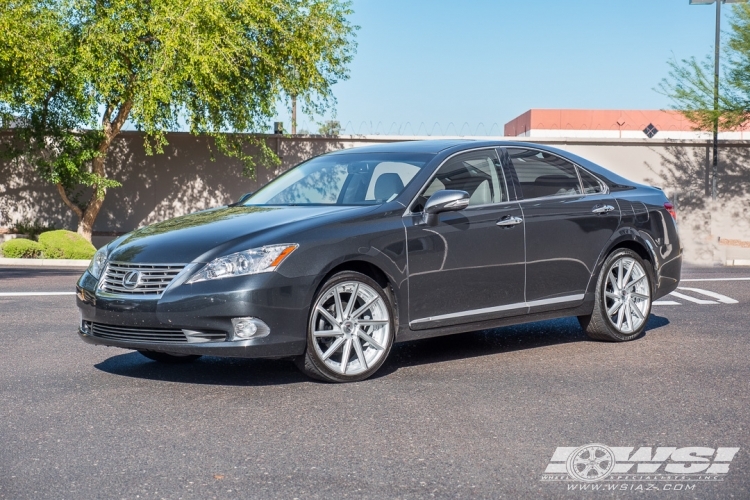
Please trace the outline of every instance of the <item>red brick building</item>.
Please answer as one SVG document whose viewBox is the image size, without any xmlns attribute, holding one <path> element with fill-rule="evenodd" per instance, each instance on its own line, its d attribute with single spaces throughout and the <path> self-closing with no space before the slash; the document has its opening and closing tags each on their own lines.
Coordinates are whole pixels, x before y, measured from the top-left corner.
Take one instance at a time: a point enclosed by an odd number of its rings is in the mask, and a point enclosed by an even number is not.
<svg viewBox="0 0 750 500">
<path fill-rule="evenodd" d="M 673 111 L 651 110 L 584 110 L 562 109 L 531 109 L 505 124 L 504 135 L 510 137 L 549 138 L 615 138 L 642 139 L 650 138 L 659 139 L 711 139 L 711 131 L 696 131 L 693 123 L 689 121 L 680 113 Z M 719 137 L 723 139 L 750 139 L 750 127 L 742 130 L 727 132 L 720 132 Z"/>
</svg>

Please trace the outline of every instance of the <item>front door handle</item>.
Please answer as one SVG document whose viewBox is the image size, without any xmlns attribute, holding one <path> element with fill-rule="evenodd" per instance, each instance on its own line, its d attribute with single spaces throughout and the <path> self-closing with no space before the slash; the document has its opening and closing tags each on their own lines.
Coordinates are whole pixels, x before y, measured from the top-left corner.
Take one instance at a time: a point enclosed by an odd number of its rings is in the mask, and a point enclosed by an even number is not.
<svg viewBox="0 0 750 500">
<path fill-rule="evenodd" d="M 605 214 L 610 212 L 614 210 L 614 207 L 610 205 L 600 205 L 595 207 L 592 211 L 592 213 L 601 214 Z"/>
<path fill-rule="evenodd" d="M 512 216 L 506 216 L 496 223 L 497 226 L 510 228 L 515 226 L 523 222 L 523 218 Z"/>
</svg>

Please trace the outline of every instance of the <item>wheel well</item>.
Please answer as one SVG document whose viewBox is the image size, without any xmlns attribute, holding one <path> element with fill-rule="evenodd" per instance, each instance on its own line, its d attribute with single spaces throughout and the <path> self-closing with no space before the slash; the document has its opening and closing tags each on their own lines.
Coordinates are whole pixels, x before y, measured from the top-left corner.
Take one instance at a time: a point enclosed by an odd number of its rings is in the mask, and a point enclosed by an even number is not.
<svg viewBox="0 0 750 500">
<path fill-rule="evenodd" d="M 652 286 L 652 293 L 656 291 L 657 285 L 657 277 L 655 263 L 652 257 L 644 246 L 637 242 L 633 241 L 624 241 L 619 243 L 611 249 L 608 255 L 620 248 L 625 248 L 633 251 L 639 255 L 643 260 L 649 264 L 649 269 L 647 271 L 651 274 Z"/>
<path fill-rule="evenodd" d="M 318 290 L 332 276 L 339 272 L 348 271 L 354 271 L 368 276 L 381 286 L 391 298 L 394 308 L 394 322 L 396 335 L 398 335 L 399 325 L 399 304 L 395 289 L 392 285 L 386 274 L 378 267 L 368 262 L 362 261 L 349 261 L 338 265 L 332 269 L 325 275 L 321 281 Z"/>
<path fill-rule="evenodd" d="M 390 282 L 385 273 L 376 266 L 370 263 L 362 261 L 350 261 L 341 264 L 335 267 L 328 272 L 321 282 L 324 283 L 334 274 L 344 271 L 352 271 L 361 273 L 369 277 L 378 283 L 381 287 L 386 288 L 390 286 Z"/>
<path fill-rule="evenodd" d="M 634 241 L 624 241 L 619 243 L 611 249 L 608 255 L 615 251 L 619 249 L 624 248 L 631 250 L 638 254 L 643 260 L 648 262 L 651 266 L 653 271 L 654 264 L 653 260 L 651 256 L 645 247 L 639 243 Z"/>
</svg>

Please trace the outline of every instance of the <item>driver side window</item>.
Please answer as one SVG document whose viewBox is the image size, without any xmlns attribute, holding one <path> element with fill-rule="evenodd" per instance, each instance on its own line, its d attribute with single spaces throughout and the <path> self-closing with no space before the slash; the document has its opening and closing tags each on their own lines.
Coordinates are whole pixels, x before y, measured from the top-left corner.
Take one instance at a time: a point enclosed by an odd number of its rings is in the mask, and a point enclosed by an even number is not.
<svg viewBox="0 0 750 500">
<path fill-rule="evenodd" d="M 500 162 L 494 149 L 487 150 L 475 151 L 455 156 L 441 166 L 433 179 L 419 197 L 412 211 L 417 212 L 422 211 L 427 200 L 436 192 L 442 190 L 459 190 L 466 191 L 470 197 L 469 207 L 508 201 L 507 189 Z"/>
</svg>

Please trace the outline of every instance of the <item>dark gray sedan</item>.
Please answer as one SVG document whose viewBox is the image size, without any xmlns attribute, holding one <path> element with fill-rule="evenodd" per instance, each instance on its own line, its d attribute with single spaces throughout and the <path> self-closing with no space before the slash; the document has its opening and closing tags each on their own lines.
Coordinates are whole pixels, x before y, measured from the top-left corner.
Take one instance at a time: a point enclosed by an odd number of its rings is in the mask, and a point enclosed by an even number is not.
<svg viewBox="0 0 750 500">
<path fill-rule="evenodd" d="M 587 160 L 550 147 L 518 142 L 452 140 L 396 143 L 338 151 L 303 162 L 237 204 L 187 215 L 138 229 L 100 249 L 77 284 L 77 302 L 81 312 L 80 335 L 88 343 L 134 349 L 157 362 L 188 362 L 202 355 L 242 357 L 293 358 L 305 373 L 319 379 L 340 382 L 366 379 L 384 363 L 393 343 L 557 317 L 577 316 L 583 329 L 595 340 L 632 341 L 644 332 L 652 301 L 674 290 L 679 282 L 682 256 L 673 207 L 660 189 L 633 183 Z"/>
</svg>

